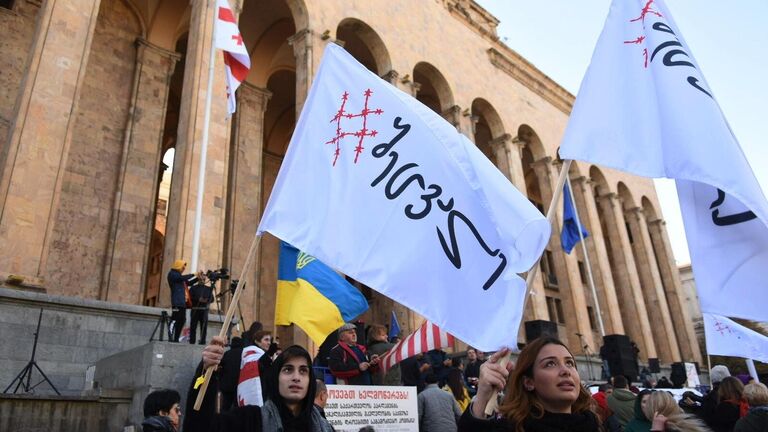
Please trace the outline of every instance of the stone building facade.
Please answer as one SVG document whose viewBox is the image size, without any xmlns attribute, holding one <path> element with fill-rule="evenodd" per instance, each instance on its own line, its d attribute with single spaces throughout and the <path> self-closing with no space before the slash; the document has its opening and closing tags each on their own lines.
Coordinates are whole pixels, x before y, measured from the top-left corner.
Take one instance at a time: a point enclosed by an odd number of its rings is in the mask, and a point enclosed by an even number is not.
<svg viewBox="0 0 768 432">
<path fill-rule="evenodd" d="M 58 294 L 122 303 L 166 306 L 170 303 L 164 277 L 174 259 L 190 256 L 191 250 L 214 1 L 202 0 L 2 0 L 0 8 L 0 136 L 0 276 L 21 275 L 25 284 Z M 472 0 L 421 0 L 417 6 L 408 1 L 231 0 L 253 67 L 237 94 L 238 112 L 227 121 L 222 57 L 217 54 L 203 202 L 200 268 L 228 267 L 238 275 L 326 43 L 338 43 L 384 80 L 417 98 L 469 137 L 513 184 L 541 209 L 548 207 L 561 164 L 556 153 L 575 98 L 496 37 L 497 19 Z M 598 304 L 607 334 L 627 334 L 639 345 L 642 359 L 659 358 L 664 363 L 701 358 L 655 191 L 651 180 L 588 164 L 574 162 L 569 173 L 577 206 L 590 237 L 585 240 L 598 294 L 594 299 L 587 283 L 585 258 L 579 246 L 568 256 L 560 247 L 561 206 L 525 318 L 557 322 L 561 336 L 573 347 L 588 345 L 594 353 L 599 349 Z M 278 247 L 277 239 L 267 236 L 261 243 L 241 304 L 245 320 L 273 321 Z M 364 318 L 369 322 L 387 322 L 391 310 L 396 310 L 407 330 L 418 324 L 419 316 L 364 286 L 371 308 Z M 161 160 L 171 148 L 175 152 L 167 198 L 157 199 L 165 166 Z M 280 328 L 281 339 L 309 343 L 298 329 Z"/>
</svg>

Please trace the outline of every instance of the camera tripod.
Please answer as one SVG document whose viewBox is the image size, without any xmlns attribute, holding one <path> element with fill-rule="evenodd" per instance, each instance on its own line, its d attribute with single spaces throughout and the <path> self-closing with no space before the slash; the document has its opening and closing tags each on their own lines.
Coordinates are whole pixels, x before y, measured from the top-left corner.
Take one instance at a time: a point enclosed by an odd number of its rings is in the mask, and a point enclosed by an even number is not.
<svg viewBox="0 0 768 432">
<path fill-rule="evenodd" d="M 27 364 L 2 393 L 8 393 L 11 387 L 16 386 L 13 393 L 17 393 L 21 387 L 24 393 L 33 393 L 34 388 L 46 381 L 56 393 L 57 395 L 61 395 L 60 393 L 54 385 L 48 378 L 35 361 L 36 350 L 40 328 L 43 309 L 41 307 L 38 319 L 37 327 L 34 336 L 35 336 L 31 358 Z M 43 380 L 34 385 L 30 385 L 33 368 L 39 372 L 43 378 Z"/>
<path fill-rule="evenodd" d="M 159 341 L 164 341 L 163 334 L 164 336 L 164 330 L 167 330 L 169 335 L 169 342 L 172 338 L 171 337 L 169 326 L 170 320 L 167 311 L 163 310 L 159 319 L 155 327 L 154 328 L 149 340 L 151 343 L 155 338 L 155 334 L 160 331 Z"/>
</svg>

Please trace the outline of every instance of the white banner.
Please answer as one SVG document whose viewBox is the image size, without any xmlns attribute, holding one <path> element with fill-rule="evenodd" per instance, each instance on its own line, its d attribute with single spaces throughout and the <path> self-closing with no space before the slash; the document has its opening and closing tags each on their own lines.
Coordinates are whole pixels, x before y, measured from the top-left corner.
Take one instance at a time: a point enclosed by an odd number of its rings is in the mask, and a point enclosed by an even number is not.
<svg viewBox="0 0 768 432">
<path fill-rule="evenodd" d="M 542 252 L 552 230 L 544 217 L 464 135 L 433 111 L 367 70 L 342 48 L 329 43 L 298 122 L 258 230 L 267 231 L 424 316 L 444 330 L 482 350 L 494 350 L 503 345 L 516 346 L 526 284 L 516 273 L 528 271 Z"/>
<path fill-rule="evenodd" d="M 705 327 L 706 346 L 708 354 L 740 357 L 757 360 L 765 363 L 768 362 L 768 337 L 756 332 L 737 323 L 723 316 L 706 313 L 702 313 Z"/>
<path fill-rule="evenodd" d="M 667 177 L 676 179 L 697 288 L 703 311 L 764 321 L 768 320 L 768 290 L 756 288 L 764 286 L 763 269 L 768 268 L 768 203 L 743 153 L 690 50 L 662 0 L 614 0 L 573 108 L 560 150 L 562 158 L 583 160 L 649 177 Z"/>
<path fill-rule="evenodd" d="M 325 409 L 326 417 L 336 431 L 358 431 L 365 426 L 372 426 L 376 431 L 397 432 L 418 432 L 418 415 L 417 392 L 416 387 L 381 386 L 328 385 L 328 399 Z"/>
</svg>

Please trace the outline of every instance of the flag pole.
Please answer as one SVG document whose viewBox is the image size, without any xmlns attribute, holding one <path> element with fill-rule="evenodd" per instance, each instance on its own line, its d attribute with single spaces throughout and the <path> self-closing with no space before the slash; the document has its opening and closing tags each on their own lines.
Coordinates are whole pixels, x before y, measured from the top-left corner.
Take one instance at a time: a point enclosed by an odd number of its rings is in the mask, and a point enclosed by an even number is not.
<svg viewBox="0 0 768 432">
<path fill-rule="evenodd" d="M 590 261 L 582 231 L 582 227 L 579 214 L 569 176 L 566 176 L 566 181 L 575 217 L 577 228 L 588 274 L 588 280 L 593 297 L 597 314 L 598 322 L 601 336 L 605 337 L 605 332 L 601 309 L 594 282 Z"/>
<path fill-rule="evenodd" d="M 564 184 L 566 180 L 572 161 L 566 158 L 563 162 L 554 193 L 546 214 L 546 219 L 551 225 L 554 219 L 556 206 L 562 193 Z M 528 302 L 532 292 L 533 286 L 533 281 L 537 273 L 539 267 L 539 263 L 544 253 L 542 253 L 528 272 L 526 276 L 526 291 L 523 311 L 527 308 Z M 498 405 L 497 393 L 495 393 L 488 402 L 485 408 L 485 415 L 491 415 L 495 412 Z M 499 365 L 505 367 L 510 360 L 509 356 L 499 360 Z"/>
<path fill-rule="evenodd" d="M 754 380 L 758 383 L 760 382 L 753 359 L 752 358 L 749 358 L 745 359 L 749 373 Z"/>
<path fill-rule="evenodd" d="M 219 335 L 222 338 L 226 337 L 229 326 L 239 303 L 239 299 L 244 289 L 236 289 L 229 306 L 223 323 Z M 255 251 L 258 247 L 261 241 L 262 235 L 256 234 L 253 239 L 239 278 L 242 287 L 245 287 L 247 272 L 250 266 Z M 204 381 L 197 396 L 194 406 L 194 411 L 199 411 L 201 406 L 209 383 L 212 375 L 217 367 L 210 367 L 206 369 Z"/>
<path fill-rule="evenodd" d="M 204 114 L 204 118 L 200 156 L 196 202 L 192 244 L 191 269 L 197 272 L 200 244 L 200 235 L 202 216 L 206 166 L 210 119 L 212 99 L 212 91 L 214 75 L 215 57 L 216 6 L 216 0 L 210 0 L 213 5 L 211 39 L 211 44 L 209 58 L 208 76 L 206 96 Z"/>
</svg>

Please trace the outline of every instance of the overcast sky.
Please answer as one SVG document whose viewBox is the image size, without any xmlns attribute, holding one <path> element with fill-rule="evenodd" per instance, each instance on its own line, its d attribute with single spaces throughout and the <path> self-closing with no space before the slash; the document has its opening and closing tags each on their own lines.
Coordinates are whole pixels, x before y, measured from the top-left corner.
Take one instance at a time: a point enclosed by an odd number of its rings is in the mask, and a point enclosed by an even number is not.
<svg viewBox="0 0 768 432">
<path fill-rule="evenodd" d="M 768 138 L 768 25 L 764 22 L 768 15 L 768 0 L 736 0 L 732 1 L 700 0 L 667 0 L 666 4 L 691 50 L 742 147 L 764 191 L 768 189 Z M 563 0 L 532 1 L 528 0 L 476 0 L 501 21 L 497 32 L 504 42 L 573 94 L 576 95 L 609 9 L 610 0 L 591 0 L 585 1 Z M 673 180 L 656 180 L 657 191 L 677 262 L 681 265 L 690 261 Z"/>
</svg>

